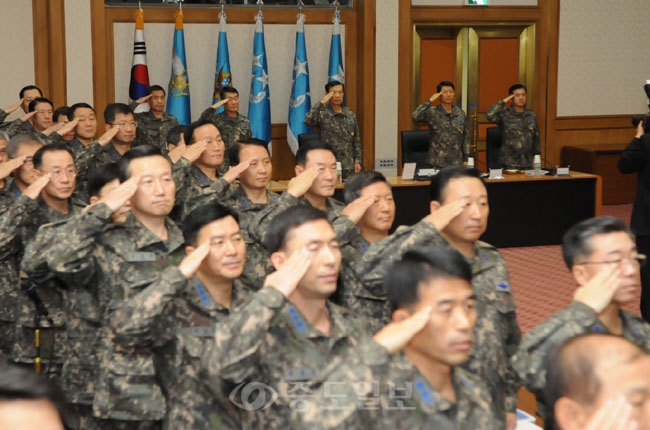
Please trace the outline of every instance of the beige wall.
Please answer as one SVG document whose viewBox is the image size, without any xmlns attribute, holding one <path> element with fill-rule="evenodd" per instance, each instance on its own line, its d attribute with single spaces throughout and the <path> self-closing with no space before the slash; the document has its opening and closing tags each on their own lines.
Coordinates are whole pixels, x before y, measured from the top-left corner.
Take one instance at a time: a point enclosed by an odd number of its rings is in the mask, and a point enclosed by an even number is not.
<svg viewBox="0 0 650 430">
<path fill-rule="evenodd" d="M 17 102 L 20 89 L 29 84 L 33 84 L 35 79 L 34 68 L 34 50 L 32 8 L 32 2 L 25 0 L 0 0 L 0 30 L 2 47 L 0 51 L 0 61 L 2 65 L 2 79 L 0 79 L 0 108 L 5 108 Z M 22 111 L 18 108 L 18 111 L 10 116 L 9 120 L 17 118 Z"/>
<path fill-rule="evenodd" d="M 465 0 L 412 0 L 412 6 L 461 6 L 465 5 Z M 489 0 L 488 3 L 493 6 L 535 6 L 538 4 L 538 0 Z"/>
<path fill-rule="evenodd" d="M 192 118 L 196 120 L 212 101 L 218 32 L 218 24 L 184 24 L 185 43 L 190 92 Z M 271 107 L 272 123 L 287 123 L 288 106 L 291 89 L 295 44 L 295 25 L 266 24 L 265 29 L 265 43 L 268 60 Z M 228 42 L 233 83 L 240 93 L 240 111 L 246 115 L 248 109 L 254 28 L 252 24 L 228 24 Z M 145 36 L 150 83 L 168 87 L 171 68 L 172 41 L 175 26 L 171 23 L 149 23 L 145 22 Z M 312 105 L 324 95 L 324 85 L 327 80 L 328 59 L 332 25 L 305 24 L 305 35 L 309 65 Z M 114 27 L 115 41 L 115 101 L 128 101 L 128 89 L 132 59 L 134 23 L 116 23 Z M 344 51 L 345 26 L 341 25 L 342 47 Z"/>
<path fill-rule="evenodd" d="M 82 0 L 65 0 L 64 6 L 65 10 L 66 54 L 67 98 L 68 105 L 80 102 L 84 102 L 94 105 L 93 98 L 92 55 L 91 30 L 90 2 Z"/>
<path fill-rule="evenodd" d="M 641 86 L 650 78 L 650 58 L 648 47 L 650 39 L 650 0 L 561 0 L 560 15 L 557 116 L 629 114 L 647 112 L 647 99 Z"/>
</svg>

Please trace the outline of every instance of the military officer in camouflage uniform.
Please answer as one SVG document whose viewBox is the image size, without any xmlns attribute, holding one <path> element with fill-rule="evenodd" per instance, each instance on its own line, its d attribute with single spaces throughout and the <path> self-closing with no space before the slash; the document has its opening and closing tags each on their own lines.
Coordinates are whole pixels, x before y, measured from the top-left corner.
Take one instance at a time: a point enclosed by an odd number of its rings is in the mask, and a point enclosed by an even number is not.
<svg viewBox="0 0 650 430">
<path fill-rule="evenodd" d="M 77 124 L 75 128 L 75 138 L 68 142 L 73 153 L 76 157 L 82 149 L 88 146 L 96 140 L 97 128 L 97 122 L 94 109 L 88 103 L 76 103 L 70 107 L 70 114 L 72 119 L 77 121 Z"/>
<path fill-rule="evenodd" d="M 499 429 L 485 383 L 479 377 L 459 367 L 469 359 L 474 327 L 477 318 L 471 268 L 457 251 L 429 246 L 408 251 L 403 257 L 389 268 L 386 281 L 389 299 L 393 308 L 393 321 L 372 338 L 363 338 L 360 345 L 335 358 L 319 376 L 317 396 L 306 408 L 303 418 L 308 428 L 361 428 L 371 423 L 373 427 L 391 429 L 433 428 L 438 429 Z"/>
<path fill-rule="evenodd" d="M 467 161 L 468 157 L 473 157 L 471 150 L 471 134 L 468 127 L 467 116 L 461 109 L 454 105 L 455 97 L 455 88 L 453 82 L 443 81 L 437 85 L 437 92 L 419 106 L 412 114 L 413 120 L 417 122 L 426 122 L 430 128 L 430 144 L 427 156 L 428 163 L 437 168 L 462 164 Z M 440 105 L 432 106 L 433 102 L 440 97 Z"/>
<path fill-rule="evenodd" d="M 43 96 L 42 90 L 36 86 L 32 85 L 24 86 L 19 93 L 19 102 L 9 107 L 5 110 L 0 112 L 0 129 L 7 131 L 7 127 L 12 126 L 16 127 L 15 123 L 19 124 L 14 132 L 10 133 L 10 137 L 16 134 L 29 133 L 34 133 L 34 129 L 29 119 L 35 114 L 30 114 L 29 106 L 32 101 Z M 20 106 L 25 115 L 20 118 L 20 122 L 15 121 L 8 123 L 3 122 L 7 116 L 15 111 Z"/>
<path fill-rule="evenodd" d="M 228 399 L 232 386 L 214 384 L 202 377 L 201 357 L 204 351 L 214 344 L 214 326 L 221 324 L 247 301 L 251 293 L 237 280 L 243 271 L 246 258 L 246 246 L 238 224 L 236 213 L 222 205 L 215 203 L 195 209 L 184 221 L 183 229 L 188 255 L 177 268 L 172 266 L 163 271 L 159 280 L 119 305 L 111 320 L 111 325 L 116 333 L 115 341 L 122 345 L 151 345 L 154 349 L 156 370 L 167 400 L 167 412 L 163 427 L 170 429 L 238 429 L 242 427 L 240 412 L 244 412 Z"/>
<path fill-rule="evenodd" d="M 21 267 L 28 277 L 39 286 L 48 282 L 58 289 L 63 296 L 63 304 L 66 320 L 66 352 L 63 364 L 60 385 L 66 396 L 67 403 L 65 419 L 67 428 L 76 429 L 97 428 L 100 424 L 94 419 L 92 410 L 96 373 L 97 353 L 100 343 L 101 316 L 104 308 L 103 304 L 99 303 L 96 288 L 97 280 L 87 280 L 83 283 L 67 283 L 54 275 L 48 264 L 47 258 L 52 244 L 65 237 L 71 226 L 64 225 L 68 221 L 84 221 L 76 217 L 62 221 L 43 225 L 26 249 Z M 91 205 L 96 203 L 120 185 L 117 164 L 111 164 L 100 167 L 92 172 L 88 184 L 88 193 Z M 130 206 L 127 202 L 111 216 L 111 221 L 117 223 L 124 222 L 129 213 Z"/>
<path fill-rule="evenodd" d="M 170 162 L 155 148 L 143 145 L 127 152 L 118 163 L 122 184 L 105 198 L 62 229 L 60 238 L 54 241 L 46 256 L 49 269 L 60 279 L 69 284 L 83 285 L 96 296 L 97 303 L 101 305 L 98 316 L 102 326 L 99 333 L 100 347 L 90 346 L 96 353 L 92 363 L 79 363 L 94 366 L 97 372 L 94 388 L 93 411 L 103 428 L 157 428 L 165 413 L 165 401 L 155 376 L 152 350 L 148 347 L 125 347 L 114 343 L 115 334 L 108 326 L 111 314 L 120 304 L 158 280 L 161 272 L 171 265 L 178 265 L 184 256 L 184 241 L 178 227 L 167 217 L 174 204 L 175 188 Z M 131 213 L 123 224 L 113 224 L 110 217 L 130 199 Z"/>
<path fill-rule="evenodd" d="M 509 88 L 509 96 L 491 106 L 486 113 L 488 120 L 498 125 L 501 133 L 501 147 L 499 151 L 498 162 L 504 169 L 531 169 L 533 165 L 534 155 L 539 155 L 541 150 L 540 145 L 540 134 L 535 113 L 526 108 L 527 90 L 523 84 L 515 84 Z M 505 106 L 511 99 L 513 102 L 511 107 L 505 109 Z"/>
<path fill-rule="evenodd" d="M 141 130 L 143 139 L 141 143 L 150 145 L 159 148 L 163 154 L 167 154 L 167 133 L 174 127 L 178 125 L 178 121 L 176 117 L 169 113 L 165 112 L 165 91 L 160 85 L 153 85 L 148 88 L 146 96 L 132 102 L 129 106 L 134 110 L 138 105 L 146 102 L 151 107 L 148 112 L 135 113 L 135 117 L 138 129 Z"/>
<path fill-rule="evenodd" d="M 363 157 L 358 125 L 356 116 L 352 110 L 343 105 L 344 99 L 344 85 L 336 80 L 327 83 L 325 87 L 326 95 L 306 115 L 304 121 L 308 126 L 318 128 L 319 137 L 322 142 L 330 144 L 335 150 L 336 159 L 341 162 L 344 179 L 353 173 L 361 171 L 363 167 Z"/>
<path fill-rule="evenodd" d="M 44 176 L 28 186 L 18 198 L 12 200 L 0 213 L 0 294 L 2 298 L 0 305 L 0 361 L 5 363 L 11 360 L 15 344 L 15 326 L 19 288 L 19 275 L 18 271 L 19 257 L 16 253 L 21 235 L 26 235 L 25 229 L 37 215 L 39 207 L 35 202 L 50 178 Z"/>
<path fill-rule="evenodd" d="M 505 263 L 495 247 L 477 240 L 486 230 L 489 211 L 486 189 L 477 170 L 459 166 L 451 166 L 441 170 L 433 179 L 431 185 L 431 212 L 446 211 L 439 221 L 433 223 L 421 222 L 411 227 L 401 227 L 394 235 L 394 240 L 385 239 L 373 245 L 373 251 L 364 253 L 362 260 L 357 266 L 364 284 L 375 285 L 386 277 L 386 265 L 401 255 L 412 246 L 424 243 L 432 243 L 443 247 L 454 248 L 462 253 L 472 268 L 473 275 L 472 284 L 476 292 L 478 317 L 474 337 L 475 341 L 470 360 L 464 367 L 480 376 L 487 384 L 497 411 L 495 415 L 502 427 L 513 428 L 516 423 L 515 413 L 517 402 L 518 379 L 511 362 L 518 348 L 521 336 L 515 313 L 515 305 Z"/>
<path fill-rule="evenodd" d="M 248 139 L 253 138 L 250 123 L 247 117 L 239 113 L 239 93 L 235 88 L 228 86 L 220 90 L 220 100 L 211 106 L 202 113 L 199 120 L 204 120 L 212 122 L 218 128 L 220 132 L 226 147 L 226 156 L 219 172 L 225 173 L 232 164 L 228 157 L 229 151 L 235 143 L 243 139 Z M 220 113 L 215 112 L 222 107 L 225 109 Z"/>
<path fill-rule="evenodd" d="M 538 414 L 544 418 L 547 405 L 543 405 L 543 391 L 546 384 L 545 361 L 550 351 L 572 337 L 589 332 L 611 333 L 625 337 L 650 354 L 650 325 L 641 318 L 622 309 L 622 305 L 634 301 L 640 288 L 640 266 L 645 263 L 646 257 L 637 253 L 633 235 L 626 224 L 622 220 L 612 217 L 599 217 L 585 220 L 572 227 L 565 235 L 563 241 L 563 253 L 565 261 L 578 285 L 573 297 L 573 301 L 569 306 L 552 316 L 539 326 L 527 333 L 521 344 L 515 360 L 515 368 L 524 386 L 538 397 Z"/>
<path fill-rule="evenodd" d="M 253 405 L 249 395 L 243 396 L 240 407 L 250 410 L 257 416 L 253 428 L 289 428 L 292 411 L 300 407 L 305 395 L 309 395 L 308 383 L 334 357 L 356 343 L 363 330 L 350 312 L 328 301 L 328 297 L 335 291 L 341 258 L 336 236 L 324 213 L 313 208 L 300 206 L 281 212 L 271 223 L 266 246 L 272 253 L 271 258 L 276 271 L 266 278 L 264 287 L 253 295 L 251 300 L 227 321 L 216 327 L 216 344 L 205 353 L 203 362 L 212 379 L 226 381 L 239 386 L 231 396 L 236 396 L 252 389 L 265 391 Z"/>
</svg>

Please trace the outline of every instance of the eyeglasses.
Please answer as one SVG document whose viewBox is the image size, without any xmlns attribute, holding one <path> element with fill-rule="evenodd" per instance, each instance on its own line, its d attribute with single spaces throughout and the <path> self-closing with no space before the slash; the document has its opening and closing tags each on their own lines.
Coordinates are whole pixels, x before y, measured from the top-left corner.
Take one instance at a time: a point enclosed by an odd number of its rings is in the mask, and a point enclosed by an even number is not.
<svg viewBox="0 0 650 430">
<path fill-rule="evenodd" d="M 127 126 L 129 127 L 136 128 L 137 126 L 135 122 L 121 122 L 119 123 L 111 123 L 111 125 L 117 126 L 120 128 L 126 128 Z"/>
<path fill-rule="evenodd" d="M 578 265 L 599 264 L 606 264 L 615 266 L 620 267 L 624 261 L 633 264 L 637 264 L 641 267 L 645 266 L 647 259 L 646 255 L 640 254 L 636 254 L 636 255 L 628 257 L 605 261 L 601 261 L 589 262 L 578 263 Z"/>
</svg>

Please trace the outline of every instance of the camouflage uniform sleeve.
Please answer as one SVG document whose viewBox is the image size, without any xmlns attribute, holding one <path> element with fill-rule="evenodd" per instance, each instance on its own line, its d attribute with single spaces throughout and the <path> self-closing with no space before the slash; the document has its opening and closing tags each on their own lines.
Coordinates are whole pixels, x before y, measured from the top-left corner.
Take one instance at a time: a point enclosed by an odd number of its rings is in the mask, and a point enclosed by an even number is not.
<svg viewBox="0 0 650 430">
<path fill-rule="evenodd" d="M 8 115 L 5 110 L 0 109 L 0 124 L 3 124 L 4 122 L 4 121 Z"/>
<path fill-rule="evenodd" d="M 199 121 L 204 121 L 204 120 L 208 121 L 212 121 L 214 116 L 215 110 L 214 108 L 210 107 L 209 107 L 204 111 L 202 112 L 199 118 Z"/>
<path fill-rule="evenodd" d="M 412 114 L 412 119 L 416 122 L 426 122 L 428 118 L 428 114 L 429 108 L 431 103 L 427 100 L 418 106 Z"/>
<path fill-rule="evenodd" d="M 219 178 L 211 184 L 207 189 L 203 189 L 199 192 L 192 190 L 193 192 L 182 197 L 188 208 L 195 208 L 216 201 L 224 204 L 235 191 L 237 187 L 229 183 L 224 178 Z"/>
<path fill-rule="evenodd" d="M 308 400 L 306 411 L 299 415 L 306 428 L 332 429 L 343 428 L 362 428 L 363 424 L 374 418 L 363 409 L 358 407 L 363 400 L 355 387 L 373 387 L 377 381 L 381 381 L 388 370 L 391 359 L 390 355 L 386 349 L 377 343 L 370 337 L 363 337 L 357 347 L 351 347 L 343 353 L 336 356 L 332 360 L 318 376 L 313 384 L 314 397 Z M 380 388 L 379 397 L 382 393 Z"/>
<path fill-rule="evenodd" d="M 0 260 L 6 260 L 14 257 L 18 251 L 16 238 L 19 234 L 19 229 L 29 223 L 38 209 L 36 201 L 22 194 L 4 213 L 0 215 Z"/>
<path fill-rule="evenodd" d="M 377 242 L 371 244 L 367 251 L 364 254 L 362 259 L 356 266 L 358 274 L 364 284 L 369 286 L 376 285 L 383 283 L 384 277 L 386 272 L 392 263 L 401 257 L 405 252 L 413 247 L 426 243 L 443 243 L 444 240 L 434 225 L 427 220 L 422 220 L 413 226 L 401 226 L 391 235 Z"/>
<path fill-rule="evenodd" d="M 37 233 L 31 241 L 26 246 L 21 263 L 21 270 L 25 272 L 29 278 L 37 284 L 45 282 L 51 274 L 47 265 L 47 261 L 45 257 L 53 243 L 55 243 L 58 224 L 45 224 L 40 227 Z"/>
<path fill-rule="evenodd" d="M 97 247 L 96 241 L 99 234 L 103 232 L 105 227 L 109 223 L 112 212 L 108 206 L 102 203 L 94 206 L 73 218 L 58 229 L 56 237 L 46 256 L 48 266 L 55 275 L 67 284 L 87 284 L 88 279 L 94 279 L 95 273 L 95 255 Z"/>
<path fill-rule="evenodd" d="M 75 161 L 75 166 L 78 172 L 77 181 L 79 181 L 79 178 L 85 178 L 88 174 L 89 169 L 91 168 L 92 162 L 103 150 L 103 146 L 100 145 L 99 141 L 96 140 L 86 147 L 82 147 L 77 153 Z"/>
<path fill-rule="evenodd" d="M 20 130 L 25 122 L 20 119 L 17 119 L 7 125 L 3 130 L 4 131 L 11 137 L 12 137 L 20 133 Z"/>
<path fill-rule="evenodd" d="M 140 105 L 134 100 L 133 100 L 127 105 L 133 110 L 134 110 Z M 137 113 L 135 114 L 136 120 L 140 114 L 141 116 L 141 113 Z"/>
<path fill-rule="evenodd" d="M 171 306 L 171 302 L 187 284 L 187 280 L 180 270 L 174 266 L 170 266 L 163 271 L 159 281 L 153 283 L 134 296 L 124 301 L 112 312 L 109 324 L 114 331 L 115 336 L 114 341 L 119 344 L 129 347 L 144 346 L 162 346 L 171 339 L 173 322 L 166 322 Z"/>
<path fill-rule="evenodd" d="M 574 301 L 571 305 L 552 316 L 536 328 L 528 332 L 521 343 L 517 353 L 512 361 L 521 383 L 541 400 L 546 380 L 545 361 L 547 356 L 553 348 L 567 340 L 580 334 L 586 333 L 597 322 L 597 314 L 593 309 L 583 303 Z"/>
<path fill-rule="evenodd" d="M 319 127 L 322 120 L 322 115 L 323 111 L 328 107 L 324 104 L 319 101 L 316 105 L 314 105 L 310 111 L 305 116 L 304 123 L 311 127 Z"/>
<path fill-rule="evenodd" d="M 491 122 L 499 125 L 502 121 L 502 114 L 504 110 L 505 104 L 503 100 L 499 100 L 499 101 L 492 105 L 486 112 L 487 119 Z"/>
<path fill-rule="evenodd" d="M 347 243 L 353 240 L 360 235 L 360 230 L 357 224 L 351 220 L 348 216 L 342 213 L 338 213 L 331 221 L 332 226 L 336 234 L 340 244 Z"/>
<path fill-rule="evenodd" d="M 363 157 L 362 148 L 359 130 L 358 122 L 355 115 L 353 113 L 354 123 L 354 133 L 353 142 L 355 157 L 354 163 L 357 163 L 363 165 Z"/>
<path fill-rule="evenodd" d="M 173 164 L 172 169 L 172 174 L 176 187 L 176 192 L 177 196 L 182 193 L 187 186 L 186 181 L 189 174 L 192 163 L 188 159 L 181 157 L 177 162 Z"/>
<path fill-rule="evenodd" d="M 49 145 L 60 143 L 64 143 L 63 137 L 57 132 L 53 132 L 49 135 L 44 135 L 42 136 L 48 146 Z"/>
<path fill-rule="evenodd" d="M 521 333 L 516 316 L 516 312 L 512 311 L 505 315 L 508 332 L 506 340 L 506 353 L 508 361 L 507 365 L 505 381 L 505 404 L 506 412 L 515 413 L 518 405 L 518 392 L 521 382 L 513 365 L 513 361 L 516 353 L 521 342 Z"/>
<path fill-rule="evenodd" d="M 232 314 L 229 319 L 216 327 L 214 345 L 207 349 L 202 358 L 202 364 L 210 376 L 227 380 L 236 384 L 249 380 L 253 380 L 257 377 L 264 379 L 264 375 L 259 374 L 259 364 L 269 358 L 263 356 L 264 340 L 274 318 L 281 310 L 286 302 L 284 296 L 274 288 L 264 287 L 252 296 L 250 301 L 237 312 Z"/>
<path fill-rule="evenodd" d="M 299 204 L 299 199 L 286 192 L 284 192 L 275 203 L 269 204 L 261 210 L 258 213 L 249 224 L 249 233 L 253 239 L 260 243 L 265 243 L 266 233 L 271 222 L 275 216 L 284 210 Z"/>
</svg>

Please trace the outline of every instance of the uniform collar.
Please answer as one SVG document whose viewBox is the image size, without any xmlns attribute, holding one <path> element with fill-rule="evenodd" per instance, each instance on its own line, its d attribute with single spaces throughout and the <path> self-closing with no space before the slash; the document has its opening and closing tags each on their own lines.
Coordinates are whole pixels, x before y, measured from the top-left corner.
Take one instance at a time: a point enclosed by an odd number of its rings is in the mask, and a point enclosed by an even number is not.
<svg viewBox="0 0 650 430">
<path fill-rule="evenodd" d="M 143 249 L 149 246 L 157 244 L 161 244 L 166 247 L 168 253 L 170 253 L 184 245 L 182 233 L 178 227 L 167 217 L 165 217 L 165 224 L 168 234 L 168 241 L 163 241 L 136 219 L 133 214 L 129 214 L 123 225 L 130 231 L 133 233 L 133 237 L 136 243 L 137 249 Z"/>
<path fill-rule="evenodd" d="M 196 308 L 200 309 L 210 314 L 221 313 L 230 314 L 231 310 L 237 309 L 247 302 L 250 297 L 249 292 L 238 279 L 233 282 L 230 310 L 213 299 L 208 289 L 204 287 L 197 276 L 194 276 L 188 284 L 189 287 L 186 292 L 188 301 Z"/>
<path fill-rule="evenodd" d="M 293 332 L 296 337 L 303 338 L 330 338 L 330 348 L 341 339 L 356 336 L 351 325 L 342 314 L 336 305 L 327 300 L 326 305 L 331 323 L 330 335 L 327 336 L 315 328 L 300 311 L 293 303 L 287 301 L 282 311 L 283 318 Z"/>
</svg>

